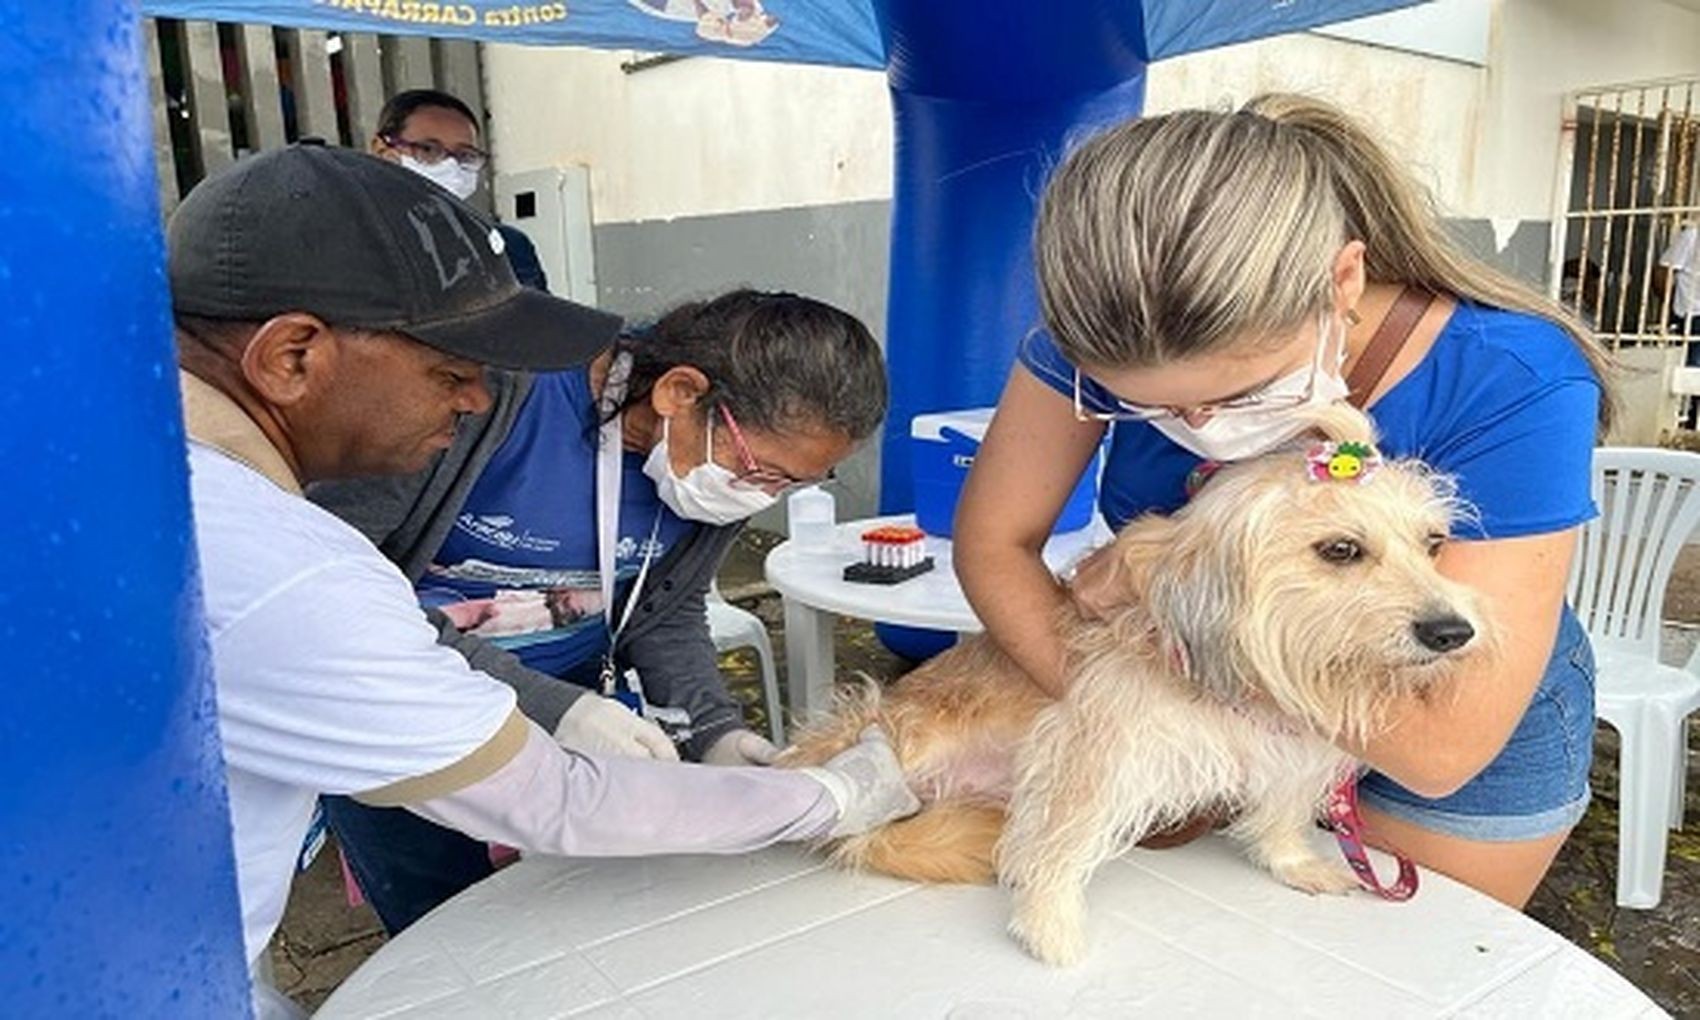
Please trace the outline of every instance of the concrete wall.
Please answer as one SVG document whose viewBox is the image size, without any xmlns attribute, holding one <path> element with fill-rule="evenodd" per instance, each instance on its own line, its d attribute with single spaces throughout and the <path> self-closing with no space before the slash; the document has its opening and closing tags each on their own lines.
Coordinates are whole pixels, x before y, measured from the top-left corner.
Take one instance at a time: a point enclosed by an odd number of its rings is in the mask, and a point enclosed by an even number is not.
<svg viewBox="0 0 1700 1020">
<path fill-rule="evenodd" d="M 581 163 L 591 167 L 594 220 L 600 224 L 859 201 L 891 197 L 893 135 L 884 75 L 873 71 L 695 58 L 629 71 L 621 69 L 644 55 L 631 52 L 490 45 L 486 49 L 487 84 L 491 95 L 491 136 L 499 172 Z"/>
<path fill-rule="evenodd" d="M 1700 10 L 1660 0 L 1479 0 L 1492 6 L 1486 61 L 1480 66 L 1313 35 L 1287 36 L 1178 58 L 1153 67 L 1148 89 L 1148 108 L 1154 112 L 1191 106 L 1225 105 L 1271 88 L 1323 95 L 1365 116 L 1403 153 L 1449 213 L 1470 218 L 1502 221 L 1500 236 L 1510 237 L 1518 221 L 1547 221 L 1552 213 L 1564 95 L 1579 88 L 1700 73 Z"/>
<path fill-rule="evenodd" d="M 1148 83 L 1147 110 L 1156 113 L 1192 107 L 1229 109 L 1264 91 L 1294 91 L 1326 98 L 1367 118 L 1446 208 L 1470 212 L 1462 202 L 1477 171 L 1473 142 L 1485 90 L 1483 69 L 1466 64 L 1309 34 L 1282 37 L 1175 58 L 1152 67 Z M 1548 122 L 1556 131 L 1556 106 Z"/>
<path fill-rule="evenodd" d="M 1479 169 L 1462 196 L 1460 208 L 1473 214 L 1516 219 L 1546 219 L 1552 215 L 1560 137 L 1555 130 L 1565 93 L 1581 88 L 1700 73 L 1700 11 L 1659 0 L 1498 0 L 1491 59 L 1475 144 Z"/>
</svg>

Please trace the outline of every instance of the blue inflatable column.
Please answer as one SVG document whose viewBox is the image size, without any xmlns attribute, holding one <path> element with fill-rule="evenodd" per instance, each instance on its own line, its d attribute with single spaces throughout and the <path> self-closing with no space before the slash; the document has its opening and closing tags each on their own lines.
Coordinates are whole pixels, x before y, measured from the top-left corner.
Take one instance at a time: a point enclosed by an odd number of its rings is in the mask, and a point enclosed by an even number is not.
<svg viewBox="0 0 1700 1020">
<path fill-rule="evenodd" d="M 1071 0 L 1067 3 L 1034 3 L 1029 0 L 884 0 L 879 6 L 891 60 L 889 72 L 896 128 L 896 165 L 887 334 L 892 400 L 883 441 L 880 506 L 885 513 L 913 509 L 908 422 L 918 413 L 995 404 L 1022 336 L 1040 321 L 1029 250 L 1036 197 L 1071 133 L 1139 112 L 1144 84 L 1142 5 L 1138 0 Z"/>
<path fill-rule="evenodd" d="M 0 830 L 0 1013 L 17 1017 L 242 1017 L 250 1008 L 219 745 L 203 639 L 166 285 L 141 30 L 136 4 L 110 0 L 10 1 L 0 10 L 0 345 L 6 354 L 0 386 L 0 454 L 8 514 L 0 539 Z"/>
</svg>

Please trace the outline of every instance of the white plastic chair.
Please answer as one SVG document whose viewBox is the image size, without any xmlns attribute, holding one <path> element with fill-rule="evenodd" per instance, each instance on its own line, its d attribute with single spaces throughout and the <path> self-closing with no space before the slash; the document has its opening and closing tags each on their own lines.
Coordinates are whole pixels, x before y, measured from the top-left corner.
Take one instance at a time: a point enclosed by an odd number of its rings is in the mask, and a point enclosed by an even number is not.
<svg viewBox="0 0 1700 1020">
<path fill-rule="evenodd" d="M 1620 805 L 1617 904 L 1633 908 L 1653 908 L 1660 901 L 1669 830 L 1682 828 L 1687 760 L 1688 716 L 1700 707 L 1700 649 L 1682 669 L 1663 664 L 1659 659 L 1664 597 L 1676 557 L 1700 521 L 1700 454 L 1643 448 L 1603 448 L 1595 451 L 1591 488 L 1601 515 L 1583 529 L 1569 581 L 1569 600 L 1593 642 L 1597 663 L 1597 715 L 1620 733 Z"/>
<path fill-rule="evenodd" d="M 757 653 L 762 681 L 764 703 L 768 720 L 769 738 L 776 746 L 784 746 L 783 706 L 780 697 L 774 654 L 766 627 L 756 615 L 730 604 L 722 597 L 716 579 L 706 597 L 707 620 L 716 650 L 723 653 L 735 648 L 752 647 Z"/>
</svg>

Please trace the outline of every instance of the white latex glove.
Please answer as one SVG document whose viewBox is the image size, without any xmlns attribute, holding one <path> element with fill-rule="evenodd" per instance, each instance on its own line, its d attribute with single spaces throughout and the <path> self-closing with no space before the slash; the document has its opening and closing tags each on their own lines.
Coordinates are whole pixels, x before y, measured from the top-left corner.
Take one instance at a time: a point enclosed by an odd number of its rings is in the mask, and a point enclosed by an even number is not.
<svg viewBox="0 0 1700 1020">
<path fill-rule="evenodd" d="M 701 760 L 703 764 L 722 766 L 764 766 L 772 763 L 778 752 L 772 743 L 752 731 L 740 728 L 723 733 L 710 747 Z"/>
<path fill-rule="evenodd" d="M 922 806 L 908 786 L 901 767 L 883 731 L 871 725 L 861 733 L 859 742 L 818 767 L 799 770 L 824 784 L 839 807 L 838 821 L 827 834 L 830 839 L 855 835 L 913 814 Z"/>
<path fill-rule="evenodd" d="M 655 724 L 642 718 L 616 700 L 587 692 L 578 698 L 563 715 L 554 733 L 554 739 L 562 747 L 590 756 L 619 756 L 679 761 L 679 754 L 671 739 Z"/>
</svg>

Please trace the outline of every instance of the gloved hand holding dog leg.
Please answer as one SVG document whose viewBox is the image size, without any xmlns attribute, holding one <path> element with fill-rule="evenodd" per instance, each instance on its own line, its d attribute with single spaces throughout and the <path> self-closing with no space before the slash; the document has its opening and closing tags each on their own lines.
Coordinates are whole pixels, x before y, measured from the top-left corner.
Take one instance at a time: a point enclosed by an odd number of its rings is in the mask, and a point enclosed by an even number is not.
<svg viewBox="0 0 1700 1020">
<path fill-rule="evenodd" d="M 920 801 L 909 788 L 901 766 L 883 731 L 871 725 L 863 731 L 858 742 L 827 761 L 824 765 L 799 770 L 823 784 L 839 807 L 839 818 L 827 838 L 839 838 L 858 834 L 915 813 L 921 808 Z"/>
</svg>

